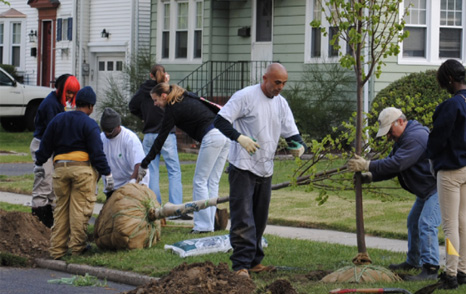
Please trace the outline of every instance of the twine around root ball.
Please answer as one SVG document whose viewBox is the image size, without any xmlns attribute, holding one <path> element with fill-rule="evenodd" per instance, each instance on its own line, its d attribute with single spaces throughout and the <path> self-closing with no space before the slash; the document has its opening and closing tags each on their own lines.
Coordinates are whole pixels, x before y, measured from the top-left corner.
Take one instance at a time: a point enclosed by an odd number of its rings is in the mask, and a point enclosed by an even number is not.
<svg viewBox="0 0 466 294">
<path fill-rule="evenodd" d="M 336 283 L 351 282 L 355 283 L 372 282 L 392 282 L 403 281 L 400 277 L 391 271 L 385 268 L 380 266 L 368 265 L 353 265 L 344 267 L 324 277 L 321 281 L 327 283 Z"/>
</svg>

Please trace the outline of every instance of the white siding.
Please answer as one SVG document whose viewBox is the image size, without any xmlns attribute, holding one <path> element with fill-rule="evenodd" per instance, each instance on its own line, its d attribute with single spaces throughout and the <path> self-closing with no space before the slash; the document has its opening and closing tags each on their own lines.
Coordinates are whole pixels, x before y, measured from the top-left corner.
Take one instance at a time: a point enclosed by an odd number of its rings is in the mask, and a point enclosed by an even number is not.
<svg viewBox="0 0 466 294">
<path fill-rule="evenodd" d="M 9 0 L 10 6 L 4 5 L 0 6 L 0 13 L 2 13 L 12 8 L 13 8 L 26 15 L 25 22 L 25 29 L 22 30 L 23 34 L 22 33 L 23 44 L 24 44 L 22 57 L 25 57 L 23 67 L 19 69 L 24 75 L 24 82 L 31 85 L 35 85 L 37 78 L 37 58 L 31 56 L 31 48 L 36 47 L 37 42 L 33 43 L 29 42 L 29 37 L 28 35 L 31 30 L 36 31 L 38 30 L 38 13 L 36 9 L 30 7 L 27 3 L 27 1 L 21 0 Z"/>
</svg>

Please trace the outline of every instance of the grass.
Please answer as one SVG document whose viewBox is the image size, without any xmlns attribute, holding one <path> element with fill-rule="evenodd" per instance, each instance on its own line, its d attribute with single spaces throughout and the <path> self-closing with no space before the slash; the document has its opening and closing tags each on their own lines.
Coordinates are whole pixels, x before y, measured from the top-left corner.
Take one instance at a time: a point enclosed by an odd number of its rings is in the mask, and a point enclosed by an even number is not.
<svg viewBox="0 0 466 294">
<path fill-rule="evenodd" d="M 253 275 L 253 279 L 259 289 L 257 293 L 265 293 L 264 287 L 279 278 L 289 280 L 299 293 L 325 293 L 336 288 L 355 288 L 355 284 L 325 284 L 307 279 L 305 274 L 313 270 L 333 271 L 349 264 L 358 251 L 356 247 L 282 238 L 270 235 L 264 235 L 270 245 L 265 249 L 266 257 L 263 264 L 272 264 L 282 267 L 277 273 Z M 355 216 L 354 191 L 344 191 L 338 193 L 330 192 L 330 199 L 322 207 L 316 204 L 317 192 L 308 191 L 307 187 L 300 186 L 273 190 L 269 216 L 269 224 L 333 229 L 355 233 Z M 216 264 L 223 262 L 232 265 L 229 259 L 230 253 L 216 253 L 182 259 L 176 255 L 164 250 L 164 245 L 191 238 L 188 233 L 191 228 L 179 227 L 163 227 L 162 240 L 150 249 L 126 251 L 102 251 L 94 246 L 90 254 L 78 257 L 68 257 L 67 262 L 86 264 L 136 272 L 157 277 L 167 274 L 171 269 L 184 262 L 188 263 L 210 261 Z M 406 239 L 406 219 L 415 197 L 400 189 L 391 201 L 365 195 L 364 204 L 365 229 L 367 235 Z M 19 152 L 27 152 L 32 133 L 11 134 L 0 131 L 1 149 Z M 0 176 L 0 190 L 31 194 L 33 174 L 13 177 Z M 374 249 L 368 249 L 374 265 L 383 266 L 404 261 L 406 254 Z M 276 161 L 273 184 L 290 180 L 295 165 L 294 161 Z M 400 282 L 398 283 L 379 283 L 358 285 L 359 288 L 403 288 L 414 292 L 430 282 Z M 194 164 L 182 164 L 184 201 L 191 200 Z M 164 201 L 167 201 L 168 187 L 166 169 L 161 166 L 161 189 Z M 30 162 L 30 158 L 24 161 L 22 156 L 14 155 L 10 161 L 9 156 L 0 156 L 0 163 L 11 162 Z M 17 210 L 29 212 L 29 208 L 23 206 L 0 203 L 0 209 L 9 210 Z M 225 173 L 221 178 L 220 196 L 228 195 L 229 184 Z M 195 161 L 197 156 L 190 154 L 180 154 L 180 161 Z M 463 293 L 464 289 L 453 291 L 438 291 L 435 293 Z M 385 182 L 383 186 L 396 187 L 395 182 Z M 209 235 L 228 234 L 226 230 Z M 103 201 L 106 197 L 102 194 L 98 197 Z M 228 203 L 220 206 L 228 208 Z M 439 236 L 443 241 L 443 231 Z M 102 191 L 101 183 L 98 191 Z"/>
<path fill-rule="evenodd" d="M 299 293 L 328 293 L 331 289 L 342 288 L 403 288 L 413 292 L 433 282 L 362 283 L 357 285 L 353 283 L 335 283 L 327 284 L 311 279 L 307 276 L 311 271 L 334 271 L 352 264 L 351 260 L 357 253 L 357 246 L 347 246 L 293 239 L 289 239 L 265 234 L 268 245 L 265 249 L 265 255 L 264 264 L 272 264 L 278 266 L 278 271 L 273 273 L 253 274 L 252 278 L 258 289 L 256 293 L 265 293 L 265 286 L 278 279 L 287 279 Z M 171 269 L 185 262 L 190 263 L 210 261 L 215 264 L 226 263 L 231 267 L 230 253 L 213 253 L 205 255 L 182 258 L 170 251 L 164 249 L 164 244 L 172 244 L 193 237 L 188 234 L 190 228 L 171 226 L 162 228 L 162 240 L 150 248 L 126 251 L 107 251 L 98 249 L 94 243 L 91 251 L 81 256 L 69 256 L 65 258 L 65 262 L 83 264 L 139 273 L 155 277 L 161 277 L 169 273 Z M 375 249 L 370 249 L 369 252 L 374 265 L 385 267 L 392 263 L 398 263 L 404 261 L 405 255 L 401 253 Z M 22 210 L 23 206 L 0 203 L 0 209 L 7 210 Z M 436 293 L 448 293 L 455 294 L 464 293 L 464 288 L 453 291 L 436 291 Z M 226 235 L 229 231 L 220 231 L 203 236 Z M 13 256 L 2 256 L 12 262 Z M 93 230 L 92 225 L 88 231 Z"/>
</svg>

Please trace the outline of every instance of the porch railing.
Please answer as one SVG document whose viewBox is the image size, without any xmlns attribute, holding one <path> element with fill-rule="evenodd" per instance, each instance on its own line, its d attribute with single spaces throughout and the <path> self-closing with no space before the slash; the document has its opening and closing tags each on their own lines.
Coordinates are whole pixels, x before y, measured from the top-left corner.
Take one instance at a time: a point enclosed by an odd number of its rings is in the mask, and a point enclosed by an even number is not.
<svg viewBox="0 0 466 294">
<path fill-rule="evenodd" d="M 200 66 L 190 74 L 180 81 L 178 84 L 189 91 L 193 92 L 212 101 L 224 105 L 234 92 L 247 86 L 261 82 L 266 68 L 272 61 L 236 61 L 232 62 L 224 61 L 207 61 Z"/>
</svg>

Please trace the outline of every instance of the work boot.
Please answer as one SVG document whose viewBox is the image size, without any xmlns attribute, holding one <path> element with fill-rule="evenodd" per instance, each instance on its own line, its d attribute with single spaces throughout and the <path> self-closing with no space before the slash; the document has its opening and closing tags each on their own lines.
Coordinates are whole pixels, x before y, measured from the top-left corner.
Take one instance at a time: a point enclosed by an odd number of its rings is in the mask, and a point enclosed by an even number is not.
<svg viewBox="0 0 466 294">
<path fill-rule="evenodd" d="M 257 273 L 264 272 L 272 272 L 276 271 L 276 267 L 272 265 L 266 266 L 265 266 L 261 264 L 257 264 L 257 265 L 250 269 L 249 268 L 249 272 Z"/>
<path fill-rule="evenodd" d="M 390 270 L 395 271 L 403 270 L 406 271 L 413 270 L 417 270 L 420 268 L 416 266 L 414 266 L 410 264 L 405 261 L 405 262 L 398 264 L 390 264 L 389 267 Z"/>
<path fill-rule="evenodd" d="M 459 285 L 461 285 L 466 284 L 466 273 L 464 273 L 460 271 L 458 271 L 457 274 L 457 281 Z"/>
<path fill-rule="evenodd" d="M 406 282 L 407 281 L 417 281 L 432 280 L 436 280 L 438 276 L 438 272 L 439 266 L 437 266 L 429 264 L 424 264 L 422 268 L 422 270 L 420 274 L 413 276 L 409 276 L 405 277 Z"/>
<path fill-rule="evenodd" d="M 442 283 L 439 287 L 438 289 L 454 289 L 458 288 L 458 284 L 457 277 L 448 275 L 444 272 L 440 275 L 440 279 Z"/>
<path fill-rule="evenodd" d="M 235 274 L 239 276 L 244 277 L 249 279 L 250 277 L 250 276 L 247 269 L 241 269 L 236 271 L 235 270 Z"/>
</svg>

